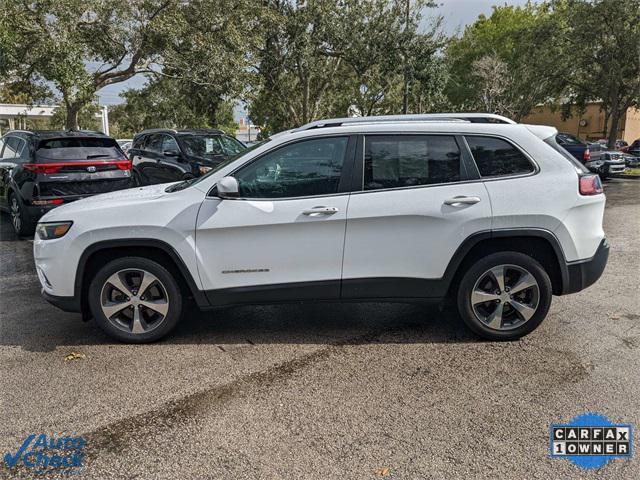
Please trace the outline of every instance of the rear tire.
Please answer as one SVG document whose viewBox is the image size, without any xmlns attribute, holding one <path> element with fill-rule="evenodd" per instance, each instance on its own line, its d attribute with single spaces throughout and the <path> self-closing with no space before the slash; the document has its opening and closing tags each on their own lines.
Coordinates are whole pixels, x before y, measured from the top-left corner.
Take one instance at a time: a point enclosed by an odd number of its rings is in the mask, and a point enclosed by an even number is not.
<svg viewBox="0 0 640 480">
<path fill-rule="evenodd" d="M 466 325 L 475 333 L 485 339 L 506 341 L 517 339 L 531 332 L 540 325 L 546 316 L 550 307 L 552 295 L 552 287 L 550 279 L 543 267 L 534 259 L 524 254 L 516 252 L 504 252 L 491 254 L 476 261 L 464 274 L 458 287 L 457 298 L 458 311 Z"/>
<path fill-rule="evenodd" d="M 12 225 L 16 235 L 22 237 L 33 236 L 35 231 L 35 222 L 30 218 L 25 209 L 24 205 L 18 195 L 12 192 L 8 196 L 9 204 L 9 209 Z"/>
<path fill-rule="evenodd" d="M 168 334 L 177 324 L 182 314 L 182 294 L 175 278 L 165 267 L 154 261 L 140 257 L 124 257 L 110 262 L 100 269 L 91 281 L 88 293 L 88 303 L 96 322 L 107 334 L 121 341 L 129 343 L 146 343 L 156 341 Z"/>
</svg>

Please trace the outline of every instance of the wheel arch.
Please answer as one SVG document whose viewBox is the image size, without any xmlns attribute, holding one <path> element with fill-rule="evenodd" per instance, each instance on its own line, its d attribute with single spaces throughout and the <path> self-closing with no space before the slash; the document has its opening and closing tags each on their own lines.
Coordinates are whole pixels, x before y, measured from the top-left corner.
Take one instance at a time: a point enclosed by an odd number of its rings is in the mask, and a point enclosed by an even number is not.
<svg viewBox="0 0 640 480">
<path fill-rule="evenodd" d="M 447 295 L 454 293 L 463 274 L 473 262 L 482 257 L 495 252 L 508 251 L 520 252 L 533 258 L 541 264 L 550 277 L 554 295 L 561 295 L 566 292 L 569 282 L 569 273 L 566 260 L 560 243 L 556 236 L 550 231 L 542 229 L 502 229 L 491 231 L 481 232 L 468 237 L 460 246 L 454 255 L 448 266 L 444 276 L 448 284 Z"/>
<path fill-rule="evenodd" d="M 136 256 L 156 261 L 164 266 L 175 276 L 182 291 L 187 295 L 192 296 L 198 306 L 205 309 L 209 304 L 204 294 L 198 287 L 193 277 L 179 254 L 168 244 L 160 240 L 142 238 L 140 239 L 123 239 L 102 241 L 91 245 L 83 252 L 78 263 L 74 285 L 74 296 L 80 299 L 82 315 L 88 312 L 87 296 L 90 279 L 103 265 L 112 260 L 126 256 Z"/>
</svg>

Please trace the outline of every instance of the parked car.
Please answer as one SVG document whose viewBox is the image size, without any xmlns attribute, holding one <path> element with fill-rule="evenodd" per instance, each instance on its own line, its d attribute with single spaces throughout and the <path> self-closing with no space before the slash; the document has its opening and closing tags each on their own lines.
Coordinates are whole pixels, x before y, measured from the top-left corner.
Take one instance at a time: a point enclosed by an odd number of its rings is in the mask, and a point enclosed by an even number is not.
<svg viewBox="0 0 640 480">
<path fill-rule="evenodd" d="M 630 154 L 626 153 L 622 153 L 627 168 L 639 168 L 640 166 L 640 156 L 634 156 Z"/>
<path fill-rule="evenodd" d="M 209 129 L 205 130 L 185 130 L 156 129 L 145 131 L 135 136 L 129 155 L 133 162 L 134 175 L 136 182 L 140 185 L 146 185 L 171 182 L 199 177 L 229 158 L 239 154 L 246 149 L 244 144 L 220 130 Z"/>
<path fill-rule="evenodd" d="M 627 142 L 621 139 L 617 139 L 615 143 L 614 149 L 616 150 L 620 150 L 628 146 Z M 600 139 L 596 142 L 600 145 L 605 149 L 608 149 L 608 139 Z"/>
<path fill-rule="evenodd" d="M 187 296 L 203 309 L 227 305 L 303 301 L 362 301 L 427 302 L 449 297 L 455 300 L 461 317 L 474 332 L 490 340 L 512 340 L 533 331 L 546 317 L 553 296 L 580 291 L 598 280 L 607 262 L 609 247 L 602 228 L 605 198 L 599 177 L 552 147 L 558 130 L 552 127 L 522 125 L 492 114 L 443 114 L 333 119 L 313 123 L 274 136 L 253 149 L 218 164 L 205 175 L 169 185 L 156 185 L 98 196 L 55 209 L 41 219 L 34 242 L 34 256 L 45 299 L 64 310 L 81 312 L 114 337 L 126 342 L 149 342 L 163 337 L 178 324 Z"/>
<path fill-rule="evenodd" d="M 604 149 L 596 143 L 588 144 L 575 136 L 567 133 L 558 133 L 555 141 L 577 159 L 584 163 L 591 160 L 595 160 L 599 158 L 599 152 Z"/>
<path fill-rule="evenodd" d="M 132 187 L 131 164 L 114 139 L 97 132 L 79 131 L 10 131 L 0 141 L 0 210 L 9 212 L 13 227 L 19 236 L 33 235 L 38 218 L 53 208 L 93 195 Z"/>
<path fill-rule="evenodd" d="M 625 147 L 622 151 L 630 155 L 632 155 L 636 157 L 640 157 L 640 139 L 636 139 L 632 144 L 627 147 Z"/>
<path fill-rule="evenodd" d="M 599 153 L 599 158 L 585 162 L 585 165 L 591 172 L 596 173 L 603 179 L 607 178 L 611 175 L 623 173 L 626 167 L 626 161 L 625 163 L 624 153 L 617 151 L 604 151 Z"/>
</svg>

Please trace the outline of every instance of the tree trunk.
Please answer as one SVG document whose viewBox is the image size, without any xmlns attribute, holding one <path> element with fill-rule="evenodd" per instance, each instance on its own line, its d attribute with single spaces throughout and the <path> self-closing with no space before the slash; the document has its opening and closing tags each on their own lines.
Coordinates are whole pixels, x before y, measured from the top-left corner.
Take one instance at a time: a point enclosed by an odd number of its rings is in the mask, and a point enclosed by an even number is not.
<svg viewBox="0 0 640 480">
<path fill-rule="evenodd" d="M 617 139 L 620 120 L 621 114 L 617 107 L 612 109 L 611 116 L 612 116 L 611 123 L 611 128 L 609 132 L 607 145 L 609 149 L 615 149 L 615 144 Z"/>
<path fill-rule="evenodd" d="M 78 103 L 71 104 L 67 104 L 66 109 L 66 124 L 65 126 L 67 130 L 79 130 L 78 118 L 81 107 Z"/>
<path fill-rule="evenodd" d="M 608 128 L 609 120 L 611 115 L 611 111 L 608 109 L 606 109 L 604 115 L 604 117 L 603 138 L 607 138 L 608 140 Z"/>
</svg>

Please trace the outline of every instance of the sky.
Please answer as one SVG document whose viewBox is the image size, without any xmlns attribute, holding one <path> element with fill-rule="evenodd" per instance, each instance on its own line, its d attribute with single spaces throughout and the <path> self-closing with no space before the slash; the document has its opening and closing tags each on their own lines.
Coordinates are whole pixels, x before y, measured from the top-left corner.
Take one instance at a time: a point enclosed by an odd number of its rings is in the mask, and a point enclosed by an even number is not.
<svg viewBox="0 0 640 480">
<path fill-rule="evenodd" d="M 434 15 L 442 15 L 444 18 L 444 29 L 447 34 L 451 35 L 462 32 L 467 24 L 473 23 L 480 13 L 490 14 L 493 5 L 522 5 L 526 4 L 527 0 L 438 0 L 439 7 L 425 10 L 425 16 Z M 102 105 L 109 105 L 121 103 L 123 100 L 119 97 L 119 93 L 130 88 L 141 88 L 144 84 L 145 80 L 143 76 L 139 75 L 127 81 L 109 86 L 104 88 L 98 92 L 99 102 Z"/>
</svg>

